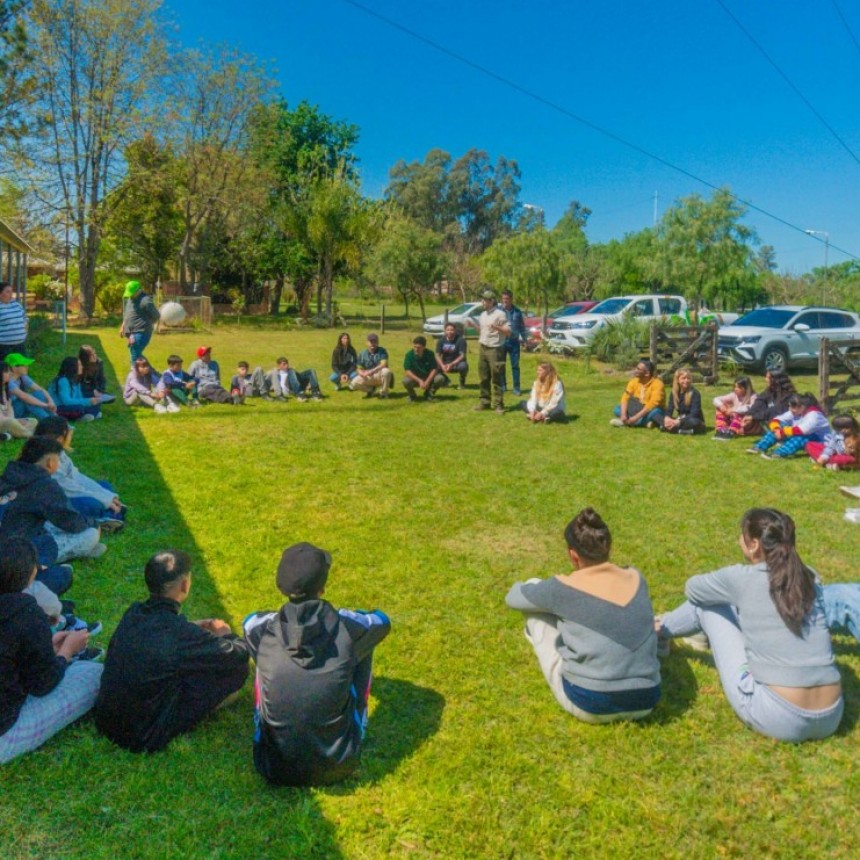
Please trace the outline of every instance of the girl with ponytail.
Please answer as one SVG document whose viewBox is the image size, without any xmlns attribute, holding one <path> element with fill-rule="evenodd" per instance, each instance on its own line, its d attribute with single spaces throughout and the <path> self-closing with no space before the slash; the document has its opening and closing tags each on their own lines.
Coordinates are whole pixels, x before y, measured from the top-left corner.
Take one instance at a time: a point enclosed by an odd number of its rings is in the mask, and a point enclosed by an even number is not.
<svg viewBox="0 0 860 860">
<path fill-rule="evenodd" d="M 803 563 L 795 547 L 795 526 L 790 516 L 771 508 L 749 509 L 742 518 L 739 543 L 746 562 L 690 578 L 685 587 L 687 602 L 657 621 L 658 633 L 664 639 L 704 632 L 707 636 L 726 697 L 742 722 L 760 733 L 783 741 L 796 742 L 827 737 L 837 730 L 844 708 L 839 671 L 835 667 L 821 591 L 815 572 Z"/>
</svg>

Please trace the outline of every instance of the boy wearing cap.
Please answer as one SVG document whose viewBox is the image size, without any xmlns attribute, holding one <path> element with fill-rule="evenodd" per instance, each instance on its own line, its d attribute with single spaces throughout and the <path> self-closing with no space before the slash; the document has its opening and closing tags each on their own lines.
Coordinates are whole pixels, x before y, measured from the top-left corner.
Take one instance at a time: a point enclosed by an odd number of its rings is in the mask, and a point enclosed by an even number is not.
<svg viewBox="0 0 860 860">
<path fill-rule="evenodd" d="M 22 418 L 30 417 L 40 419 L 56 413 L 56 406 L 49 392 L 34 381 L 28 374 L 29 367 L 34 363 L 34 359 L 30 359 L 19 353 L 9 353 L 5 360 L 11 371 L 11 377 L 8 384 L 8 390 L 15 418 Z"/>
<path fill-rule="evenodd" d="M 363 612 L 335 608 L 322 598 L 332 557 L 328 553 L 308 543 L 299 543 L 283 551 L 276 578 L 278 589 L 290 599 L 278 612 L 257 612 L 245 620 L 245 637 L 256 663 L 254 760 L 257 770 L 271 783 L 287 785 L 316 785 L 333 783 L 349 776 L 357 769 L 366 726 L 373 649 L 390 632 L 390 621 L 381 611 Z"/>
<path fill-rule="evenodd" d="M 357 374 L 349 383 L 350 390 L 360 390 L 365 392 L 365 398 L 371 398 L 376 388 L 380 388 L 380 398 L 384 399 L 388 397 L 389 390 L 393 380 L 393 374 L 388 365 L 388 353 L 379 343 L 378 335 L 372 333 L 367 335 L 367 348 L 358 355 Z"/>
<path fill-rule="evenodd" d="M 123 318 L 120 328 L 120 335 L 127 340 L 131 363 L 142 356 L 146 347 L 149 343 L 156 325 L 160 318 L 159 312 L 150 296 L 144 292 L 139 282 L 135 280 L 127 282 L 123 296 L 124 301 Z"/>
<path fill-rule="evenodd" d="M 115 743 L 133 752 L 154 752 L 164 748 L 177 735 L 190 731 L 203 719 L 219 707 L 229 702 L 243 685 L 248 673 L 248 648 L 243 639 L 233 634 L 225 621 L 208 619 L 191 622 L 181 614 L 181 607 L 189 595 L 192 576 L 190 555 L 177 550 L 168 550 L 156 554 L 147 561 L 144 573 L 149 599 L 144 602 L 135 602 L 125 613 L 111 640 L 94 712 L 97 729 Z"/>
<path fill-rule="evenodd" d="M 197 359 L 189 366 L 188 373 L 195 380 L 199 399 L 219 403 L 234 403 L 231 394 L 220 384 L 220 369 L 218 363 L 211 358 L 212 346 L 201 346 L 196 350 Z"/>
</svg>

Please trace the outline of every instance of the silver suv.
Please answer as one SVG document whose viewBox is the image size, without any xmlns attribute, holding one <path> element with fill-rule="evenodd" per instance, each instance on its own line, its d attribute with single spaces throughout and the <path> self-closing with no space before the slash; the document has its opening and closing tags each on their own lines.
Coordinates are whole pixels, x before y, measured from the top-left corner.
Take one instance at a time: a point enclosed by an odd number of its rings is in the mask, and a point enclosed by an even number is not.
<svg viewBox="0 0 860 860">
<path fill-rule="evenodd" d="M 719 328 L 718 349 L 720 358 L 733 361 L 746 368 L 761 370 L 784 370 L 792 366 L 817 366 L 821 338 L 826 337 L 835 342 L 860 338 L 860 317 L 855 313 L 837 308 L 805 306 L 779 305 L 759 308 L 741 317 L 735 323 Z"/>
</svg>

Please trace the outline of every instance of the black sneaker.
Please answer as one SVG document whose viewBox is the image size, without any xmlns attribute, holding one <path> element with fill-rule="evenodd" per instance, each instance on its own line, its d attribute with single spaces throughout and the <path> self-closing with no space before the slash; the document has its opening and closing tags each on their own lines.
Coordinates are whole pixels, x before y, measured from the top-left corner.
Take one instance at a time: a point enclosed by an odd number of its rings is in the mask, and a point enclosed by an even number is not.
<svg viewBox="0 0 860 860">
<path fill-rule="evenodd" d="M 124 523 L 122 520 L 106 517 L 98 521 L 99 526 L 103 534 L 110 534 L 118 532 L 124 527 Z"/>
<path fill-rule="evenodd" d="M 0 432 L 0 441 L 4 442 L 11 441 L 13 437 L 10 433 L 6 432 Z"/>
<path fill-rule="evenodd" d="M 72 658 L 73 660 L 82 661 L 101 662 L 104 660 L 105 652 L 104 648 L 92 647 L 87 647 L 81 651 Z"/>
<path fill-rule="evenodd" d="M 88 623 L 72 614 L 64 616 L 66 623 L 64 629 L 73 631 L 86 630 L 92 636 L 97 636 L 102 632 L 103 628 L 102 623 L 99 621 Z"/>
</svg>

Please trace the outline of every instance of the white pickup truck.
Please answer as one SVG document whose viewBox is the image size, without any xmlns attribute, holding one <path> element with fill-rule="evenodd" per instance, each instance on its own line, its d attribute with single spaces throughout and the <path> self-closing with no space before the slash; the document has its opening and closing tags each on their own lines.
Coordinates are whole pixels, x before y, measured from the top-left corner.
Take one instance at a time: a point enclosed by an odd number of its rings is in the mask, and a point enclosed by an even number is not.
<svg viewBox="0 0 860 860">
<path fill-rule="evenodd" d="M 587 313 L 576 315 L 556 320 L 548 332 L 550 348 L 564 352 L 572 352 L 588 346 L 599 328 L 629 315 L 645 322 L 675 319 L 687 320 L 688 316 L 688 306 L 684 297 L 673 295 L 638 295 L 608 298 L 598 304 Z M 713 319 L 719 324 L 727 324 L 737 319 L 737 314 L 726 314 L 700 309 L 696 316 L 701 324 Z"/>
</svg>

